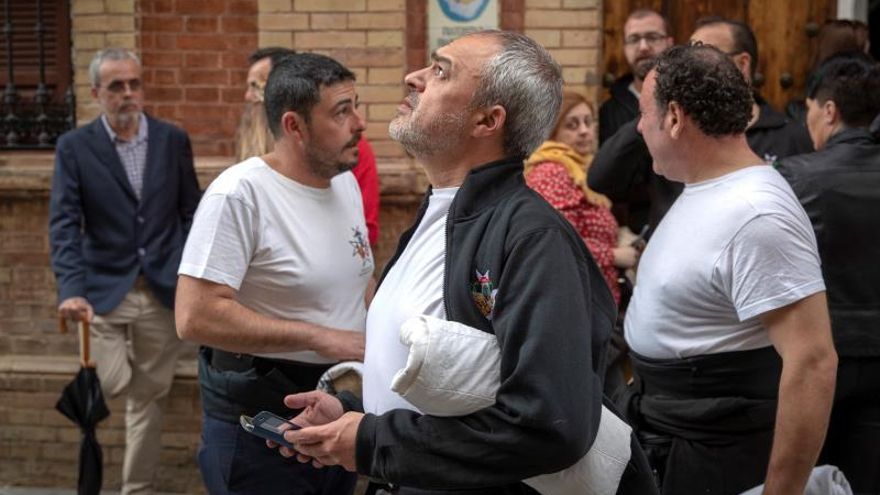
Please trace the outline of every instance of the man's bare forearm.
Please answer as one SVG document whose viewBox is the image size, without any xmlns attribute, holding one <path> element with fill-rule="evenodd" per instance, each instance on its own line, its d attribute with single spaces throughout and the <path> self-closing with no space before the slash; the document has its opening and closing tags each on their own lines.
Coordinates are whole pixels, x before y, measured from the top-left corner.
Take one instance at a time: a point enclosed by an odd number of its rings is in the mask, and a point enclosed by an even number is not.
<svg viewBox="0 0 880 495">
<path fill-rule="evenodd" d="M 825 292 L 819 292 L 790 305 L 764 314 L 761 318 L 768 330 L 771 341 L 782 358 L 783 368 L 780 380 L 774 438 L 764 491 L 765 495 L 802 494 L 808 477 L 817 459 L 824 441 L 833 400 L 837 366 L 837 357 L 833 344 Z"/>
<path fill-rule="evenodd" d="M 231 288 L 181 275 L 179 280 L 175 313 L 178 333 L 182 339 L 191 341 L 232 352 L 251 353 L 290 352 L 311 350 L 328 357 L 340 359 L 362 359 L 362 345 L 356 341 L 364 339 L 362 333 L 333 329 L 306 322 L 275 318 L 260 314 L 244 306 L 237 301 Z"/>
<path fill-rule="evenodd" d="M 784 363 L 780 386 L 773 447 L 769 464 L 764 495 L 791 494 L 802 494 L 811 470 L 814 466 L 824 441 L 833 400 L 837 361 L 833 352 L 794 364 Z"/>
</svg>

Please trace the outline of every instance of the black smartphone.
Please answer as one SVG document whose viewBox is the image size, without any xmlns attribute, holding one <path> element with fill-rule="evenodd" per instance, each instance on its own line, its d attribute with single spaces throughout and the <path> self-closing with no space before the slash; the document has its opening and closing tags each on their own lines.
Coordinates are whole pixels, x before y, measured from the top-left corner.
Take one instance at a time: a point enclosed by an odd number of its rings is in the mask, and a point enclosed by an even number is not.
<svg viewBox="0 0 880 495">
<path fill-rule="evenodd" d="M 293 449 L 293 445 L 284 439 L 283 431 L 301 429 L 301 427 L 268 411 L 263 411 L 252 417 L 240 415 L 240 423 L 243 429 L 248 432 L 255 435 L 287 447 Z"/>
</svg>

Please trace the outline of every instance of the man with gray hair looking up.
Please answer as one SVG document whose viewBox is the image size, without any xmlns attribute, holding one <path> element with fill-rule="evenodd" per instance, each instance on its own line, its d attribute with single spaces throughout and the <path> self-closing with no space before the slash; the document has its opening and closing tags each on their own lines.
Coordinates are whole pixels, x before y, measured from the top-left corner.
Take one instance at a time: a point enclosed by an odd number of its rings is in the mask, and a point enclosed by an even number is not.
<svg viewBox="0 0 880 495">
<path fill-rule="evenodd" d="M 338 465 L 391 485 L 396 494 L 480 493 L 484 495 L 537 493 L 519 480 L 561 470 L 577 462 L 592 445 L 599 429 L 605 351 L 616 313 L 609 289 L 586 247 L 568 222 L 523 183 L 523 160 L 548 136 L 560 107 L 562 86 L 561 70 L 544 49 L 524 35 L 490 30 L 461 37 L 432 54 L 430 66 L 406 75 L 407 94 L 390 126 L 390 134 L 423 165 L 431 185 L 414 226 L 405 232 L 385 272 L 368 313 L 362 405 L 345 393 L 335 397 L 317 391 L 286 396 L 287 407 L 306 409 L 294 421 L 307 427 L 284 434 L 297 450 L 281 447 L 281 454 L 319 465 Z M 403 322 L 419 315 L 461 323 L 496 337 L 500 352 L 500 385 L 494 404 L 464 416 L 428 416 L 389 389 L 396 371 L 406 366 L 408 350 L 397 337 Z M 633 460 L 622 475 L 619 493 L 652 493 L 650 484 L 639 486 L 648 470 L 639 464 L 638 445 L 632 445 Z"/>
<path fill-rule="evenodd" d="M 49 228 L 52 266 L 57 280 L 61 317 L 91 322 L 92 351 L 104 394 L 111 398 L 126 393 L 126 444 L 122 480 L 122 494 L 154 493 L 154 478 L 159 461 L 162 412 L 159 401 L 170 391 L 180 346 L 174 326 L 173 310 L 177 267 L 200 195 L 194 169 L 189 138 L 183 130 L 143 114 L 143 92 L 140 61 L 131 51 L 111 47 L 97 52 L 89 67 L 92 94 L 101 109 L 101 116 L 90 124 L 65 134 L 58 142 L 50 202 Z"/>
</svg>

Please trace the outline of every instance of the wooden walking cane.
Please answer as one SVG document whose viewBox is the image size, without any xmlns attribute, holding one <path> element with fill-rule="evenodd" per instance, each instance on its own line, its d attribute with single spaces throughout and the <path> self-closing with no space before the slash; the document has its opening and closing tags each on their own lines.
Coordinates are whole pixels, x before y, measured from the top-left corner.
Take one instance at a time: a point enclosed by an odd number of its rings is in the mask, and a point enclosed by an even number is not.
<svg viewBox="0 0 880 495">
<path fill-rule="evenodd" d="M 79 350 L 81 366 L 88 368 L 94 368 L 94 364 L 90 359 L 90 335 L 89 331 L 90 325 L 88 321 L 83 319 L 84 320 L 78 320 L 79 342 Z M 68 332 L 67 319 L 63 316 L 59 316 L 59 329 L 61 334 L 65 334 Z"/>
</svg>

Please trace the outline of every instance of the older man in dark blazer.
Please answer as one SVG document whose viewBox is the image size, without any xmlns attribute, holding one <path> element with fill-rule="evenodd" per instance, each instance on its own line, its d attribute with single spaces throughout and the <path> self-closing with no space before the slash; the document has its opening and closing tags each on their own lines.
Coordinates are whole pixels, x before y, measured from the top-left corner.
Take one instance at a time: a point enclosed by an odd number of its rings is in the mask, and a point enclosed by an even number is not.
<svg viewBox="0 0 880 495">
<path fill-rule="evenodd" d="M 62 136 L 58 142 L 50 205 L 50 236 L 52 263 L 58 285 L 60 314 L 66 318 L 90 320 L 93 351 L 104 393 L 111 397 L 127 392 L 126 437 L 122 493 L 151 493 L 160 451 L 161 410 L 159 402 L 170 390 L 180 345 L 174 326 L 173 308 L 177 266 L 200 194 L 193 166 L 191 144 L 184 130 L 146 116 L 142 111 L 143 94 L 140 62 L 132 52 L 111 47 L 97 52 L 89 69 L 93 95 L 103 114 L 90 124 Z"/>
</svg>

